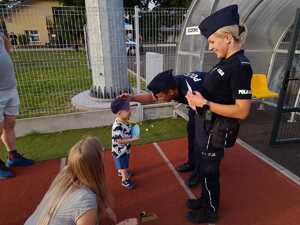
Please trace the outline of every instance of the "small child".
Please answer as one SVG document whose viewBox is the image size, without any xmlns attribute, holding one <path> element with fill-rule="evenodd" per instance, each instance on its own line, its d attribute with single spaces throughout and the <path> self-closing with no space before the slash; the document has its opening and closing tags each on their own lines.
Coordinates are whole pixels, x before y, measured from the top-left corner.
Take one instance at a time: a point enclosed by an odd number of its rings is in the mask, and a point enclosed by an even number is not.
<svg viewBox="0 0 300 225">
<path fill-rule="evenodd" d="M 129 165 L 129 160 L 130 154 L 131 142 L 138 140 L 136 137 L 132 137 L 131 133 L 131 129 L 132 125 L 129 123 L 130 115 L 131 117 L 130 105 L 128 101 L 123 99 L 115 99 L 111 104 L 111 109 L 114 114 L 116 114 L 116 118 L 113 124 L 112 129 L 112 153 L 115 163 L 116 168 L 118 171 L 118 176 L 122 176 L 122 181 L 121 185 L 126 189 L 130 189 L 134 188 L 135 184 L 131 179 L 132 173 L 128 171 Z"/>
</svg>

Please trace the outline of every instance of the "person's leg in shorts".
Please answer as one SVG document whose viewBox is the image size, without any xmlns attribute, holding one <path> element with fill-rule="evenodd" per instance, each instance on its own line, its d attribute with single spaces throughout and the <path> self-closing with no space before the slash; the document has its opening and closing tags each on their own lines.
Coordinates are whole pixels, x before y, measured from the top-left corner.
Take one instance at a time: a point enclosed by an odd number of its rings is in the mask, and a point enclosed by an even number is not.
<svg viewBox="0 0 300 225">
<path fill-rule="evenodd" d="M 19 98 L 17 90 L 15 89 L 16 90 L 11 90 L 7 91 L 7 97 L 6 104 L 3 106 L 3 110 L 2 114 L 4 118 L 1 139 L 5 146 L 8 152 L 8 156 L 7 165 L 10 166 L 24 166 L 31 165 L 33 164 L 33 160 L 27 159 L 17 152 L 16 143 L 16 136 L 15 132 L 16 118 L 19 113 Z"/>
<path fill-rule="evenodd" d="M 121 175 L 122 179 L 121 185 L 126 188 L 128 189 L 132 189 L 134 186 L 134 184 L 130 179 L 128 175 L 129 161 L 130 155 L 126 153 L 117 158 L 114 158 L 115 162 L 115 164 L 116 168 Z"/>
<path fill-rule="evenodd" d="M 4 162 L 0 158 L 0 179 L 6 179 L 14 176 L 13 172 L 8 168 Z M 4 125 L 4 110 L 7 103 L 7 99 L 6 99 L 2 96 L 4 95 L 0 96 L 0 136 L 2 136 L 2 133 Z"/>
</svg>

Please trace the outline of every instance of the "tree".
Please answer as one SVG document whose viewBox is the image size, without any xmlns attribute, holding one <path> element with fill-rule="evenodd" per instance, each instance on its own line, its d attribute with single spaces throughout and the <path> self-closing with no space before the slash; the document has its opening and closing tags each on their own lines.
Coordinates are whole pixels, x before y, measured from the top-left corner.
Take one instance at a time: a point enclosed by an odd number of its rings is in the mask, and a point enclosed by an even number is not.
<svg viewBox="0 0 300 225">
<path fill-rule="evenodd" d="M 133 7 L 136 5 L 137 5 L 141 8 L 148 9 L 150 4 L 156 6 L 153 8 L 169 8 L 173 7 L 178 8 L 188 8 L 190 5 L 192 1 L 193 0 L 124 0 L 124 7 Z"/>
<path fill-rule="evenodd" d="M 75 48 L 79 48 L 84 42 L 84 26 L 86 23 L 85 12 L 85 8 L 71 7 L 66 8 L 64 7 L 53 7 L 52 12 L 53 10 L 53 19 L 47 19 L 47 27 L 48 29 L 54 37 L 51 41 L 50 45 L 55 45 L 59 47 L 69 47 L 71 46 Z"/>
<path fill-rule="evenodd" d="M 63 5 L 68 6 L 85 6 L 85 0 L 59 0 Z"/>
<path fill-rule="evenodd" d="M 154 4 L 155 6 L 155 8 L 164 7 L 164 8 L 169 7 L 167 8 L 176 7 L 181 7 L 188 8 L 192 1 L 193 0 L 123 0 L 124 2 L 124 7 L 128 8 L 137 5 L 141 8 L 148 9 L 150 4 Z M 84 6 L 85 4 L 85 0 L 58 0 L 61 2 L 65 5 L 68 6 Z"/>
<path fill-rule="evenodd" d="M 188 8 L 190 5 L 192 1 L 193 0 L 160 0 L 159 2 L 158 0 L 159 7 L 170 8 L 174 7 L 179 8 Z"/>
<path fill-rule="evenodd" d="M 123 0 L 124 2 L 124 7 L 135 7 L 133 6 L 137 5 L 142 8 L 148 7 L 150 1 L 152 0 Z M 84 6 L 85 4 L 85 0 L 59 0 L 63 5 L 68 6 Z"/>
<path fill-rule="evenodd" d="M 149 5 L 152 1 L 150 0 L 124 0 L 124 7 L 129 8 L 131 8 L 137 5 L 138 6 L 140 7 L 138 8 L 148 9 Z"/>
<path fill-rule="evenodd" d="M 30 42 L 29 37 L 25 34 L 20 34 L 18 37 L 18 41 L 21 46 L 25 46 L 29 44 Z"/>
</svg>

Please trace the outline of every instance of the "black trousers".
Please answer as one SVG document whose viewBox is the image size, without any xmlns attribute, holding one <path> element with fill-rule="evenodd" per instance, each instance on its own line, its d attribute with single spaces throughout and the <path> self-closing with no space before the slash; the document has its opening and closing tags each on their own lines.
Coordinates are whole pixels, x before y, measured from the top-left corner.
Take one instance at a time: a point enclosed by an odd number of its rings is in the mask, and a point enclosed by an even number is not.
<svg viewBox="0 0 300 225">
<path fill-rule="evenodd" d="M 202 197 L 209 207 L 209 212 L 213 213 L 218 214 L 220 198 L 220 180 L 219 182 L 220 174 L 220 169 L 221 159 L 213 160 L 202 159 L 200 163 L 200 171 L 199 169 L 201 184 L 201 189 Z"/>
<path fill-rule="evenodd" d="M 195 140 L 194 145 L 195 143 L 196 152 L 199 152 L 198 165 L 199 172 L 201 183 L 201 187 L 202 197 L 209 207 L 209 212 L 215 213 L 217 214 L 219 209 L 220 195 L 220 165 L 222 160 L 224 156 L 224 148 L 213 148 L 209 142 L 209 135 L 206 129 L 207 126 L 204 126 L 205 120 L 204 122 L 203 116 L 195 115 Z"/>
<path fill-rule="evenodd" d="M 197 157 L 195 155 L 194 148 L 195 130 L 195 111 L 191 109 L 190 108 L 188 113 L 189 119 L 187 125 L 188 143 L 188 162 L 192 167 L 196 168 L 197 163 L 196 161 Z"/>
</svg>

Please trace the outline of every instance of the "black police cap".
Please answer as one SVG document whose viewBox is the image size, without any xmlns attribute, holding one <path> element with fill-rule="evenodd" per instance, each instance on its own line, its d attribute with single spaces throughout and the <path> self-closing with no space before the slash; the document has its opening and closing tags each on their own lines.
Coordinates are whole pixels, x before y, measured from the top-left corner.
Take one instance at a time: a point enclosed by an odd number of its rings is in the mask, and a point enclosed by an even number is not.
<svg viewBox="0 0 300 225">
<path fill-rule="evenodd" d="M 239 20 L 238 7 L 235 3 L 235 5 L 231 5 L 226 7 L 219 10 L 207 17 L 200 23 L 199 28 L 201 32 L 201 34 L 207 38 L 219 29 L 225 26 L 235 25 L 239 25 Z"/>
<path fill-rule="evenodd" d="M 147 88 L 154 94 L 156 94 L 160 92 L 168 90 L 175 87 L 176 85 L 176 81 L 173 75 L 173 70 L 169 70 L 160 73 L 156 75 L 148 85 Z"/>
</svg>

